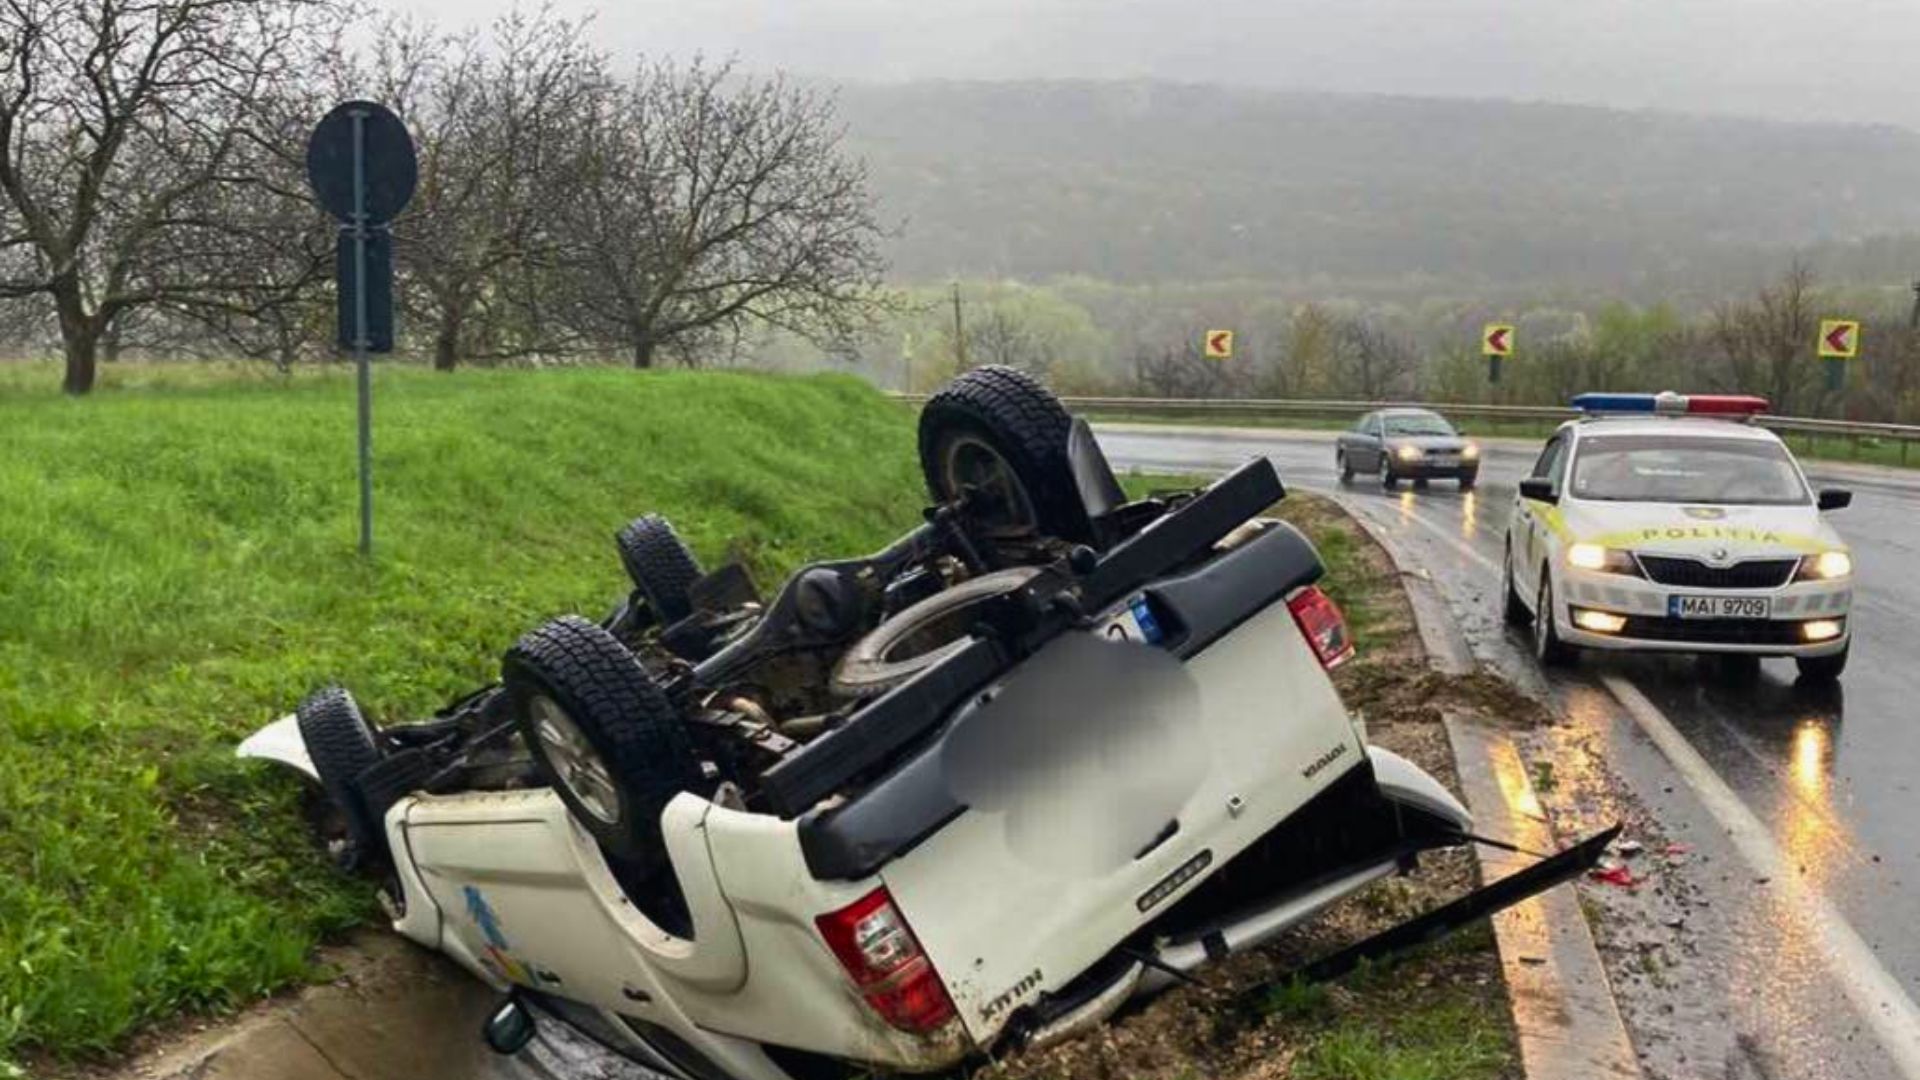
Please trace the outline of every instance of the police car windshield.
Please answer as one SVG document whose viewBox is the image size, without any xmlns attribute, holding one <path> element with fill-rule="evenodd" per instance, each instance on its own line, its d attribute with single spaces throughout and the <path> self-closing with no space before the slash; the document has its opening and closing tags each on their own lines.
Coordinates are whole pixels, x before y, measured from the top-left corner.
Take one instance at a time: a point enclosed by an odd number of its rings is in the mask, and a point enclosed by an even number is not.
<svg viewBox="0 0 1920 1080">
<path fill-rule="evenodd" d="M 1428 413 L 1390 414 L 1383 417 L 1386 435 L 1427 436 L 1453 436 L 1455 432 L 1446 420 L 1436 414 Z"/>
<path fill-rule="evenodd" d="M 1774 442 L 1755 439 L 1726 439 L 1648 435 L 1585 436 L 1578 441 L 1570 491 L 1574 497 L 1587 500 L 1683 503 L 1792 505 L 1807 503 L 1810 495 L 1784 447 Z"/>
</svg>

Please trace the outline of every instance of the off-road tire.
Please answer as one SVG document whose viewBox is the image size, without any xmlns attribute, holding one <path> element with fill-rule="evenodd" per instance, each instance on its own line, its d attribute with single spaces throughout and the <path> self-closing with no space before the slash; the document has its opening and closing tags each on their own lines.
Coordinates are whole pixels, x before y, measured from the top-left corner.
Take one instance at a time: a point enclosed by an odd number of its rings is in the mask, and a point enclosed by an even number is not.
<svg viewBox="0 0 1920 1080">
<path fill-rule="evenodd" d="M 660 829 L 660 814 L 674 795 L 702 787 L 702 775 L 692 743 L 676 708 L 644 670 L 636 657 L 608 632 L 580 616 L 559 617 L 522 637 L 503 659 L 503 679 L 513 717 L 547 780 L 576 818 L 608 852 L 648 870 L 663 868 L 667 861 Z M 578 802 L 549 759 L 530 711 L 534 695 L 545 695 L 578 727 L 606 767 L 620 802 L 613 822 L 602 821 Z"/>
<path fill-rule="evenodd" d="M 427 789 L 439 768 L 430 752 L 420 747 L 409 747 L 394 751 L 362 772 L 357 781 L 364 804 L 375 820 L 383 824 L 387 813 L 396 803 L 410 795 Z"/>
<path fill-rule="evenodd" d="M 1851 643 L 1839 652 L 1828 656 L 1796 657 L 1796 663 L 1800 680 L 1815 684 L 1833 683 L 1838 680 L 1846 668 Z"/>
<path fill-rule="evenodd" d="M 666 627 L 692 613 L 691 588 L 703 576 L 697 561 L 668 520 L 658 514 L 648 514 L 634 519 L 617 533 L 615 539 L 625 569 L 659 624 Z"/>
<path fill-rule="evenodd" d="M 963 374 L 929 398 L 920 415 L 917 444 L 927 489 L 935 502 L 948 503 L 961 493 L 949 489 L 943 466 L 949 445 L 956 438 L 969 435 L 987 442 L 1008 464 L 1023 487 L 1042 533 L 1077 542 L 1094 543 L 1093 531 L 1074 480 L 1068 454 L 1073 419 L 1056 396 L 1031 375 L 1009 366 L 980 366 Z"/>
<path fill-rule="evenodd" d="M 295 708 L 298 729 L 327 797 L 341 812 L 347 830 L 347 848 L 337 855 L 342 868 L 352 870 L 386 859 L 387 849 L 381 817 L 368 806 L 359 784 L 360 776 L 383 760 L 377 737 L 348 690 L 332 685 L 313 692 Z"/>
<path fill-rule="evenodd" d="M 911 636 L 931 629 L 960 608 L 1011 592 L 1028 582 L 1040 571 L 1036 568 L 1024 567 L 997 571 L 967 580 L 905 608 L 860 639 L 846 651 L 832 673 L 833 690 L 844 696 L 862 698 L 878 695 L 942 661 L 965 644 L 967 627 L 952 627 L 952 639 L 903 659 L 888 659 L 889 653 Z"/>
</svg>

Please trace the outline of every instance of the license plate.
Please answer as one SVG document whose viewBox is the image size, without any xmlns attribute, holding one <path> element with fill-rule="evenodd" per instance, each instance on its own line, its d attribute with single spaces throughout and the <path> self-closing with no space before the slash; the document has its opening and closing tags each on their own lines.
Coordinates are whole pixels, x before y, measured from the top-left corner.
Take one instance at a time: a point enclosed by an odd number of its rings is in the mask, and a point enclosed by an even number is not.
<svg viewBox="0 0 1920 1080">
<path fill-rule="evenodd" d="M 1427 459 L 1431 464 L 1441 466 L 1452 466 L 1458 463 L 1457 457 L 1451 456 L 1444 456 L 1434 455 Z"/>
<path fill-rule="evenodd" d="M 1737 618 L 1764 619 L 1770 617 L 1770 597 L 1740 597 L 1673 595 L 1669 599 L 1669 616 L 1682 619 L 1718 619 Z"/>
</svg>

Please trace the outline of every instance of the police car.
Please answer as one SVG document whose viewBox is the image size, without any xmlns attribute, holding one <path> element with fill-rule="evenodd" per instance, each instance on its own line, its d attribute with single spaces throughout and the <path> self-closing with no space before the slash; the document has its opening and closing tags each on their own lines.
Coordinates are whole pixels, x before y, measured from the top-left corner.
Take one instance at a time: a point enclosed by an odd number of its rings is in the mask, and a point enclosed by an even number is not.
<svg viewBox="0 0 1920 1080">
<path fill-rule="evenodd" d="M 1778 436 L 1747 421 L 1769 407 L 1761 397 L 1667 394 L 1583 394 L 1572 400 L 1584 415 L 1562 425 L 1551 437 L 1515 496 L 1506 542 L 1504 608 L 1508 624 L 1532 628 L 1536 654 L 1544 665 L 1567 662 L 1578 648 L 1642 650 L 1794 657 L 1805 680 L 1830 681 L 1842 674 L 1848 657 L 1854 567 L 1846 545 L 1821 514 L 1850 504 L 1850 491 L 1815 490 Z"/>
</svg>

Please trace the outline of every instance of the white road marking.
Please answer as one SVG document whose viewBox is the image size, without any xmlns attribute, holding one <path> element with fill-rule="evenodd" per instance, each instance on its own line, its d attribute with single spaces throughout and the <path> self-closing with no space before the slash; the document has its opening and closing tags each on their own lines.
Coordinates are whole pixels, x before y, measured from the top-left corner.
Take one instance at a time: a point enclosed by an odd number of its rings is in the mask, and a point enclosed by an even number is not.
<svg viewBox="0 0 1920 1080">
<path fill-rule="evenodd" d="M 1856 931 L 1820 892 L 1804 883 L 1763 824 L 1651 701 L 1623 676 L 1602 675 L 1601 681 L 1657 746 L 1728 835 L 1743 858 L 1813 930 L 1830 972 L 1905 1078 L 1920 1080 L 1920 1010 Z"/>
</svg>

